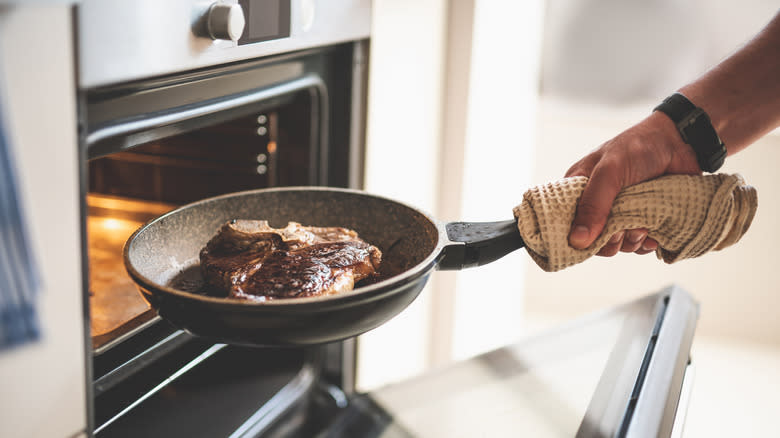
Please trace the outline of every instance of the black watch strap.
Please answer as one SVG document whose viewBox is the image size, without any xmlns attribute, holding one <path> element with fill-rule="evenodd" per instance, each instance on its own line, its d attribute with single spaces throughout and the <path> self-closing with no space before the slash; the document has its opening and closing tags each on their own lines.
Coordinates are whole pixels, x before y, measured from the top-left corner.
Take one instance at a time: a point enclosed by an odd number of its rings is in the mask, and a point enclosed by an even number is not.
<svg viewBox="0 0 780 438">
<path fill-rule="evenodd" d="M 683 141 L 691 146 L 695 151 L 700 169 L 707 172 L 715 172 L 721 167 L 725 160 L 727 153 L 725 146 L 717 134 L 708 115 L 700 108 L 696 106 L 681 93 L 673 93 L 653 110 L 663 112 L 675 123 Z"/>
</svg>

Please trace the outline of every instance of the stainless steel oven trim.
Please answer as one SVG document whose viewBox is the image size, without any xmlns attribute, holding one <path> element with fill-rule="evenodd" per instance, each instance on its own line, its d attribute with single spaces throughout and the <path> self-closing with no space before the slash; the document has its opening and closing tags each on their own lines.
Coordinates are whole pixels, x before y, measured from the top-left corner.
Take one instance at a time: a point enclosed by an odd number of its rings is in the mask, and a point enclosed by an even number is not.
<svg viewBox="0 0 780 438">
<path fill-rule="evenodd" d="M 686 419 L 691 397 L 696 368 L 689 358 L 689 364 L 686 366 L 681 387 L 680 396 L 670 436 L 670 438 L 683 438 Z"/>
<path fill-rule="evenodd" d="M 576 436 L 581 437 L 613 436 L 618 437 L 644 437 L 669 436 L 678 404 L 684 375 L 698 315 L 698 305 L 688 293 L 676 286 L 670 286 L 662 291 L 645 298 L 655 300 L 651 325 L 644 319 L 627 316 L 621 335 L 612 351 Z"/>
<path fill-rule="evenodd" d="M 142 365 L 150 363 L 174 350 L 185 343 L 193 337 L 181 330 L 178 330 L 137 355 L 128 360 L 110 372 L 102 376 L 95 381 L 93 385 L 94 396 L 97 397 L 115 386 L 129 376 L 142 369 Z M 161 319 L 156 316 L 156 320 Z"/>
<path fill-rule="evenodd" d="M 351 108 L 352 118 L 350 128 L 350 151 L 348 187 L 354 189 L 362 189 L 364 184 L 364 144 L 366 125 L 365 114 L 367 94 L 367 84 L 369 48 L 367 42 L 361 41 L 355 44 L 353 55 L 352 82 L 352 93 Z"/>
<path fill-rule="evenodd" d="M 97 348 L 93 349 L 93 355 L 99 355 L 109 350 L 123 341 L 132 337 L 137 333 L 155 324 L 162 319 L 158 316 L 154 316 L 149 320 L 141 324 L 137 327 L 129 331 L 124 333 L 116 338 Z"/>
<path fill-rule="evenodd" d="M 310 50 L 293 54 L 279 55 L 272 58 L 248 61 L 235 64 L 218 66 L 205 70 L 188 71 L 174 75 L 143 79 L 139 81 L 88 90 L 89 118 L 89 131 L 93 131 L 102 125 L 134 116 L 141 117 L 145 114 L 161 112 L 175 108 L 194 106 L 259 89 L 266 88 L 298 78 L 309 72 L 307 68 L 307 60 L 321 55 L 323 51 Z"/>
<path fill-rule="evenodd" d="M 699 307 L 692 297 L 681 289 L 676 287 L 670 287 L 667 291 L 669 303 L 664 322 L 658 333 L 655 351 L 649 362 L 642 390 L 639 394 L 634 414 L 625 437 L 645 437 L 668 436 L 672 433 L 676 413 L 682 390 L 685 373 L 699 312 Z"/>
<path fill-rule="evenodd" d="M 662 320 L 665 307 L 663 294 L 653 294 L 641 299 L 644 305 L 633 307 L 631 303 L 627 304 L 631 310 L 625 313 L 616 342 L 613 346 L 576 435 L 579 438 L 610 436 L 619 436 L 619 431 L 637 381 L 644 358 L 653 332 Z"/>
<path fill-rule="evenodd" d="M 79 85 L 83 88 L 97 87 L 222 65 L 234 62 L 271 56 L 369 38 L 371 29 L 371 0 L 291 0 L 291 33 L 289 37 L 242 45 L 229 41 L 213 41 L 193 34 L 192 27 L 200 18 L 199 13 L 203 11 L 204 0 L 168 0 L 163 2 L 156 0 L 82 0 L 77 8 L 79 64 Z M 238 0 L 222 0 L 235 4 Z"/>
</svg>

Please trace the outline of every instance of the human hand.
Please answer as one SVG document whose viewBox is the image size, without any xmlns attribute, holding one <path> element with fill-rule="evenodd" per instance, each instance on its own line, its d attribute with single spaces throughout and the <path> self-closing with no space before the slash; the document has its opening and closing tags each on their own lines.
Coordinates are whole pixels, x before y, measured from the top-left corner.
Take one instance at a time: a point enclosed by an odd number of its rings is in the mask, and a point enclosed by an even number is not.
<svg viewBox="0 0 780 438">
<path fill-rule="evenodd" d="M 666 174 L 702 174 L 693 149 L 683 142 L 673 122 L 664 113 L 654 112 L 642 121 L 616 136 L 577 162 L 567 171 L 565 176 L 587 176 L 589 180 L 579 201 L 569 236 L 569 245 L 577 249 L 584 249 L 591 245 L 601 233 L 607 220 L 613 201 L 622 188 Z M 647 237 L 647 229 L 636 229 L 617 232 L 597 255 L 612 256 L 620 251 L 645 254 L 656 250 L 657 242 Z"/>
</svg>

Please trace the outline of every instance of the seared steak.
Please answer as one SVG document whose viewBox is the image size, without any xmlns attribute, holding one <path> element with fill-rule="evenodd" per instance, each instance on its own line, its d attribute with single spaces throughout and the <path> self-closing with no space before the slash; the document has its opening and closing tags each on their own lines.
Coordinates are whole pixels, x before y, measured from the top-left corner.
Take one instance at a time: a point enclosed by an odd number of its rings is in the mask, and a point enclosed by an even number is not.
<svg viewBox="0 0 780 438">
<path fill-rule="evenodd" d="M 234 220 L 222 226 L 218 232 L 200 252 L 201 270 L 207 283 L 227 293 L 229 297 L 262 301 L 278 298 L 304 297 L 333 294 L 352 290 L 358 281 L 376 274 L 381 260 L 381 250 L 360 239 L 355 231 L 337 227 L 309 227 L 290 221 L 285 228 L 277 229 L 270 227 L 266 221 L 244 220 Z"/>
</svg>

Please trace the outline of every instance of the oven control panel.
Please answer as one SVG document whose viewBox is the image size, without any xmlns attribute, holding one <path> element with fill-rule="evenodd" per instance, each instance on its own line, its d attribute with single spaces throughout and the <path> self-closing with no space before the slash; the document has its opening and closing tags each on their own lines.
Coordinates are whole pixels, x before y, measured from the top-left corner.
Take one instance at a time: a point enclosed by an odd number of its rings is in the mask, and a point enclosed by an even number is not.
<svg viewBox="0 0 780 438">
<path fill-rule="evenodd" d="M 165 0 L 83 0 L 78 4 L 77 37 L 79 60 L 79 87 L 86 89 L 132 81 L 322 46 L 369 38 L 371 19 L 371 0 Z"/>
<path fill-rule="evenodd" d="M 208 37 L 214 40 L 224 39 L 225 40 L 237 41 L 245 31 L 245 20 L 243 8 L 240 4 L 231 4 L 219 2 L 214 2 L 208 9 L 202 18 L 204 26 L 200 29 L 196 28 L 192 32 L 199 36 Z"/>
<path fill-rule="evenodd" d="M 239 0 L 239 3 L 230 3 L 219 1 L 212 3 L 202 14 L 200 18 L 193 27 L 193 34 L 200 37 L 222 40 L 237 41 L 239 45 L 249 44 L 289 37 L 291 20 L 291 0 Z M 314 4 L 310 1 L 302 4 L 305 16 L 303 21 L 310 25 L 313 20 Z"/>
</svg>

